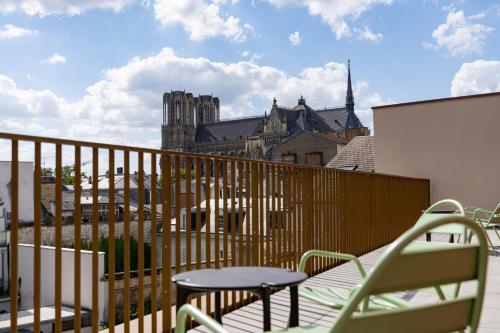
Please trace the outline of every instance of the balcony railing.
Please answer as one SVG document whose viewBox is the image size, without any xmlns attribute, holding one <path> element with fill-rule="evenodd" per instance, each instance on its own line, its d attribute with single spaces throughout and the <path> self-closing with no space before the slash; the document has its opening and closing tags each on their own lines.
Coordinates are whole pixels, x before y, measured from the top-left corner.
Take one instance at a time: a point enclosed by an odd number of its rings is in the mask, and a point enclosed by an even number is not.
<svg viewBox="0 0 500 333">
<path fill-rule="evenodd" d="M 32 308 L 34 312 L 33 329 L 40 332 L 42 318 L 40 308 L 54 305 L 53 321 L 56 333 L 63 331 L 63 306 L 73 308 L 75 333 L 86 323 L 82 310 L 90 310 L 92 331 L 96 331 L 105 324 L 112 333 L 116 325 L 123 320 L 125 332 L 130 332 L 131 315 L 137 317 L 139 332 L 144 331 L 144 316 L 150 311 L 152 332 L 172 330 L 172 308 L 175 291 L 170 281 L 171 275 L 182 270 L 239 265 L 266 265 L 296 269 L 301 255 L 309 249 L 321 249 L 361 255 L 389 243 L 410 227 L 423 209 L 429 205 L 429 180 L 261 161 L 106 144 L 0 133 L 0 151 L 8 151 L 11 156 L 10 206 L 10 305 L 11 333 L 17 330 L 18 311 Z M 26 227 L 19 222 L 25 200 L 33 202 L 33 246 L 27 249 L 18 245 L 22 229 Z M 224 312 L 252 301 L 251 294 L 225 293 L 223 300 Z M 90 226 L 82 221 L 82 183 L 86 175 L 90 178 L 84 182 L 91 194 L 92 212 Z M 316 274 L 340 264 L 335 260 L 318 258 L 310 261 L 307 272 Z M 49 226 L 42 226 L 42 202 L 52 192 L 55 212 Z M 42 190 L 42 164 L 55 170 L 54 192 Z M 24 279 L 20 303 L 16 296 L 19 290 L 18 279 L 27 268 L 33 274 L 29 284 Z M 20 173 L 20 145 L 24 161 L 33 161 L 32 173 Z M 203 298 L 206 312 L 213 313 L 211 294 Z M 75 186 L 66 188 L 67 176 L 62 165 L 71 165 L 70 180 Z M 73 212 L 66 212 L 68 191 L 73 191 Z M 110 208 L 102 218 L 102 203 L 114 208 L 119 196 L 119 213 Z M 50 232 L 54 234 L 52 248 L 42 246 L 42 239 L 47 239 Z M 32 188 L 22 188 L 26 183 L 24 178 L 32 178 Z M 117 299 L 116 292 L 118 281 L 123 294 Z M 146 257 L 144 243 L 150 244 L 150 254 Z M 26 290 L 33 290 L 26 301 L 22 294 Z M 48 275 L 55 278 L 49 282 L 51 290 L 46 290 Z M 73 244 L 68 244 L 68 234 L 71 230 Z M 130 246 L 132 237 L 138 242 L 136 247 Z M 32 254 L 32 259 L 24 260 L 25 253 Z M 123 168 L 123 172 L 115 172 L 116 167 Z M 117 267 L 124 267 L 122 272 L 115 271 Z M 68 220 L 63 214 L 73 214 Z M 137 263 L 137 268 L 131 267 L 131 262 Z M 91 249 L 84 252 L 85 244 Z M 200 307 L 202 298 L 197 298 Z"/>
</svg>

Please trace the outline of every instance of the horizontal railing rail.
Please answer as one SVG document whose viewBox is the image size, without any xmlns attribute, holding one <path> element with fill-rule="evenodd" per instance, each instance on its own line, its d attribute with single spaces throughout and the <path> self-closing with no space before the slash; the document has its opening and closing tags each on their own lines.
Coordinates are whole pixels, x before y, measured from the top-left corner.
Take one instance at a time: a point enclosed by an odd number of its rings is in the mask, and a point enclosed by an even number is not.
<svg viewBox="0 0 500 333">
<path fill-rule="evenodd" d="M 88 323 L 81 318 L 89 310 L 91 315 L 90 325 L 93 333 L 105 327 L 112 333 L 121 322 L 125 332 L 131 332 L 131 320 L 136 320 L 139 333 L 145 330 L 145 316 L 150 316 L 148 332 L 169 332 L 175 326 L 172 275 L 178 272 L 206 267 L 216 268 L 239 265 L 272 266 L 297 269 L 301 255 L 312 248 L 361 255 L 387 244 L 413 225 L 422 210 L 429 206 L 429 180 L 368 173 L 211 155 L 4 133 L 0 133 L 0 153 L 7 153 L 7 167 L 10 198 L 7 209 L 10 215 L 9 261 L 10 323 L 12 332 L 19 330 L 18 311 L 33 309 L 33 331 L 40 332 L 42 323 L 41 308 L 53 305 L 55 316 L 51 318 L 56 332 L 61 332 L 71 321 L 77 333 Z M 225 312 L 255 300 L 254 295 L 239 293 L 224 293 L 222 305 Z M 307 272 L 312 276 L 340 264 L 339 260 L 316 258 L 309 261 Z M 212 294 L 197 296 L 191 301 L 211 315 L 214 311 Z M 82 199 L 91 206 L 90 226 L 82 221 Z M 50 168 L 54 173 L 54 182 L 43 180 L 42 174 Z M 74 318 L 66 319 L 67 306 L 73 309 Z M 33 228 L 32 239 L 26 236 L 26 228 Z M 71 249 L 66 248 L 68 238 L 72 239 Z M 32 227 L 24 224 L 32 218 Z M 34 245 L 29 247 L 21 244 L 30 242 Z M 24 284 L 19 288 L 19 277 Z"/>
</svg>

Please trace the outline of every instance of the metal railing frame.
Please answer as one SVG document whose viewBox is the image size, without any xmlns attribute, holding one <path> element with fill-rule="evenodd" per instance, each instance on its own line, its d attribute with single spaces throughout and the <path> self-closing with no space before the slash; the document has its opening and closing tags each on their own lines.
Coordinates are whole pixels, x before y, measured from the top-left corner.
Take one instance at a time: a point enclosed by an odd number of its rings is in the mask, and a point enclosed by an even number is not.
<svg viewBox="0 0 500 333">
<path fill-rule="evenodd" d="M 185 179 L 195 178 L 196 190 L 193 196 L 188 189 L 185 198 L 185 206 L 196 206 L 196 229 L 187 230 L 187 256 L 191 259 L 191 232 L 196 234 L 195 265 L 189 259 L 185 266 L 187 270 L 201 267 L 203 261 L 214 267 L 237 265 L 267 265 L 296 269 L 301 255 L 309 249 L 330 250 L 362 255 L 390 242 L 413 225 L 422 210 L 429 205 L 429 180 L 361 172 L 353 172 L 300 165 L 156 149 L 5 133 L 0 133 L 0 146 L 10 141 L 11 149 L 11 206 L 10 242 L 11 246 L 10 289 L 11 332 L 17 332 L 18 255 L 19 207 L 19 142 L 32 143 L 34 148 L 34 296 L 34 332 L 40 332 L 40 312 L 41 302 L 40 279 L 43 268 L 41 264 L 41 145 L 55 145 L 55 176 L 56 186 L 55 207 L 55 330 L 62 331 L 61 311 L 62 269 L 61 253 L 62 234 L 61 230 L 62 148 L 68 146 L 73 148 L 75 184 L 81 183 L 81 160 L 82 148 L 90 148 L 92 152 L 92 272 L 81 272 L 81 217 L 79 209 L 75 209 L 74 296 L 75 332 L 79 333 L 81 324 L 81 274 L 92 274 L 92 284 L 92 297 L 92 331 L 99 331 L 98 254 L 99 222 L 98 209 L 98 177 L 100 152 L 108 151 L 108 159 L 110 204 L 114 204 L 115 153 L 123 151 L 124 181 L 124 305 L 124 332 L 130 332 L 130 245 L 130 154 L 138 154 L 138 180 L 139 194 L 144 188 L 144 156 L 150 155 L 151 184 L 159 184 L 151 188 L 151 243 L 152 247 L 151 272 L 158 272 L 160 267 L 171 267 L 170 256 L 171 250 L 180 258 L 181 168 L 185 167 Z M 172 319 L 170 269 L 161 271 L 161 284 L 157 286 L 155 276 L 151 291 L 151 330 L 169 332 L 175 324 Z M 206 258 L 202 258 L 201 205 L 202 173 L 213 179 L 213 192 L 211 182 L 205 181 L 206 200 L 210 200 L 212 193 L 218 194 L 221 184 L 224 189 L 221 208 L 217 199 L 214 206 L 215 226 L 214 258 L 211 254 L 211 240 L 205 243 Z M 114 332 L 116 303 L 114 298 L 115 226 L 116 218 L 114 210 L 110 210 L 108 218 L 109 232 L 108 266 L 109 270 L 108 316 L 109 332 Z M 139 249 L 138 260 L 138 300 L 144 300 L 144 213 L 144 197 L 139 195 L 137 220 Z M 252 295 L 245 293 L 224 293 L 223 304 L 225 312 L 252 301 Z M 309 261 L 306 271 L 312 275 L 329 269 L 340 263 L 336 260 L 317 258 Z M 246 230 L 240 229 L 236 233 L 236 212 L 242 217 L 242 202 L 246 203 Z M 145 311 L 144 302 L 137 302 L 139 332 L 143 332 Z M 75 185 L 74 193 L 75 207 L 80 205 L 81 188 Z M 157 240 L 156 224 L 162 220 L 162 238 Z M 157 241 L 161 242 L 161 262 L 156 261 Z M 171 230 L 170 223 L 171 209 L 176 220 L 176 228 Z M 205 308 L 211 314 L 211 297 L 207 294 Z M 157 211 L 157 193 L 161 189 L 161 211 Z M 222 210 L 223 231 L 218 233 L 220 210 Z M 175 206 L 171 207 L 171 187 L 175 189 Z M 181 270 L 180 260 L 176 260 L 175 273 Z M 160 165 L 160 180 L 156 175 L 158 161 Z M 191 214 L 187 214 L 187 226 L 191 225 Z M 196 297 L 197 306 L 201 308 L 201 297 Z M 161 313 L 154 311 L 160 303 L 162 307 Z M 246 195 L 236 190 L 245 187 Z M 211 232 L 209 223 L 207 232 Z"/>
</svg>

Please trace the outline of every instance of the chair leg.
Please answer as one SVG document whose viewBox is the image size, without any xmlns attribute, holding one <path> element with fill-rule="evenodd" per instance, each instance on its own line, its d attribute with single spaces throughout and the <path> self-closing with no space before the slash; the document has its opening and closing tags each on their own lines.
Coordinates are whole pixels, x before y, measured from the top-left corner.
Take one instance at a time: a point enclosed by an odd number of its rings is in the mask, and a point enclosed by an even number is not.
<svg viewBox="0 0 500 333">
<path fill-rule="evenodd" d="M 488 234 L 486 229 L 485 228 L 486 236 L 486 237 L 490 246 L 492 249 L 495 255 L 496 256 L 497 256 L 497 252 L 495 247 L 492 242 L 491 239 Z"/>
</svg>

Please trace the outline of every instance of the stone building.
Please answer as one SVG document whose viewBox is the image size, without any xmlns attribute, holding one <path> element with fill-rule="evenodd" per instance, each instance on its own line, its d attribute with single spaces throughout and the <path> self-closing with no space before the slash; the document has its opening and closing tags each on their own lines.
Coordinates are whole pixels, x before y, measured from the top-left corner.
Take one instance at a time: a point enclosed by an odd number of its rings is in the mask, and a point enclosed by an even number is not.
<svg viewBox="0 0 500 333">
<path fill-rule="evenodd" d="M 220 121 L 219 99 L 210 95 L 195 96 L 184 91 L 172 91 L 163 95 L 162 149 L 199 152 L 213 154 L 306 164 L 323 166 L 334 157 L 341 148 L 356 136 L 369 135 L 369 130 L 361 123 L 354 110 L 354 99 L 351 81 L 350 65 L 349 64 L 346 100 L 346 106 L 313 110 L 306 102 L 305 98 L 301 96 L 296 106 L 290 107 L 279 106 L 274 98 L 270 112 L 260 116 Z"/>
</svg>

